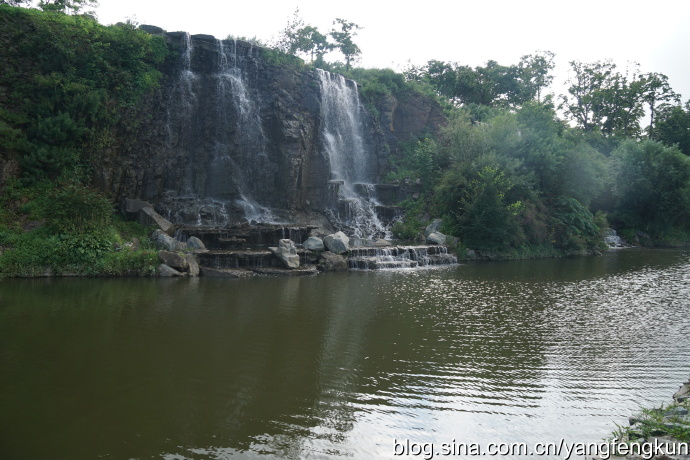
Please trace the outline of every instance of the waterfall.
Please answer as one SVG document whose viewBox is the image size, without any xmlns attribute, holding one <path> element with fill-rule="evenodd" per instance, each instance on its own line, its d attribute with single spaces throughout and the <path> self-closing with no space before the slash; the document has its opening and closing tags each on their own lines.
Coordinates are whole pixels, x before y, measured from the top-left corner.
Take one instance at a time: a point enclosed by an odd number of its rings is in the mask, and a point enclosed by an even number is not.
<svg viewBox="0 0 690 460">
<path fill-rule="evenodd" d="M 257 197 L 265 188 L 265 184 L 256 183 L 255 179 L 268 162 L 267 143 L 262 124 L 257 77 L 251 70 L 257 67 L 250 48 L 239 47 L 236 41 L 215 40 L 215 54 L 212 47 L 195 48 L 191 35 L 184 33 L 180 38 L 181 51 L 179 76 L 169 95 L 167 133 L 168 149 L 176 161 L 166 166 L 171 170 L 161 202 L 163 213 L 172 221 L 201 226 L 212 225 L 228 225 L 231 221 L 243 218 L 248 221 L 274 223 L 278 220 L 268 207 L 261 205 Z M 208 63 L 209 56 L 216 56 L 217 62 Z"/>
<path fill-rule="evenodd" d="M 320 81 L 322 98 L 321 103 L 322 135 L 323 148 L 329 160 L 331 175 L 331 184 L 337 188 L 340 207 L 332 212 L 332 219 L 335 226 L 340 228 L 347 227 L 355 237 L 361 238 L 372 237 L 390 237 L 390 233 L 382 223 L 376 213 L 376 208 L 379 204 L 375 197 L 373 185 L 376 169 L 376 158 L 365 139 L 358 90 L 355 82 L 340 75 L 317 69 Z"/>
<path fill-rule="evenodd" d="M 226 139 L 227 145 L 220 145 L 213 159 L 213 171 L 230 171 L 239 196 L 234 202 L 243 209 L 245 218 L 251 222 L 276 223 L 276 218 L 269 208 L 261 205 L 255 200 L 248 179 L 252 178 L 252 171 L 247 167 L 242 168 L 228 153 L 230 142 L 241 144 L 242 148 L 240 154 L 243 158 L 242 165 L 253 165 L 262 158 L 266 159 L 266 139 L 261 120 L 258 98 L 258 94 L 252 94 L 247 85 L 244 64 L 245 57 L 237 54 L 237 40 L 232 40 L 232 46 L 229 50 L 222 40 L 217 40 L 219 61 L 218 66 L 218 106 L 220 113 L 220 139 Z M 228 133 L 233 132 L 232 127 L 228 123 L 230 118 L 227 113 L 230 108 L 235 112 L 237 120 L 233 137 L 229 138 Z M 251 56 L 251 47 L 247 55 Z"/>
</svg>

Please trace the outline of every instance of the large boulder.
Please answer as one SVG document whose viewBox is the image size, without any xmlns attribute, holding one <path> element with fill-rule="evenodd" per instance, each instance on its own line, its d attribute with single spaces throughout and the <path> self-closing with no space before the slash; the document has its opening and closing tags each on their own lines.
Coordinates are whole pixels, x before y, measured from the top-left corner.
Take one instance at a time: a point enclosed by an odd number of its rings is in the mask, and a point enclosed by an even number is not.
<svg viewBox="0 0 690 460">
<path fill-rule="evenodd" d="M 161 264 L 160 266 L 159 264 L 158 272 L 159 276 L 164 277 L 175 277 L 184 276 L 184 274 L 167 265 L 168 264 Z"/>
<path fill-rule="evenodd" d="M 429 237 L 432 233 L 440 233 L 440 229 L 442 225 L 442 220 L 440 219 L 435 219 L 425 228 L 424 235 L 425 237 Z"/>
<path fill-rule="evenodd" d="M 444 245 L 446 242 L 446 237 L 443 233 L 439 232 L 433 232 L 427 236 L 426 239 L 427 244 L 440 245 Z"/>
<path fill-rule="evenodd" d="M 303 244 L 304 248 L 310 251 L 319 252 L 323 252 L 325 249 L 324 243 L 322 239 L 317 237 L 312 236 L 305 240 Z"/>
<path fill-rule="evenodd" d="M 160 262 L 178 270 L 186 271 L 189 265 L 189 264 L 185 255 L 180 253 L 173 252 L 165 250 L 160 250 L 158 256 Z"/>
<path fill-rule="evenodd" d="M 185 254 L 185 257 L 188 265 L 188 269 L 187 271 L 189 276 L 194 277 L 195 277 L 199 276 L 200 270 L 199 264 L 198 263 L 194 254 Z"/>
<path fill-rule="evenodd" d="M 152 205 L 148 202 L 140 199 L 136 199 L 124 198 L 121 203 L 120 208 L 122 213 L 127 219 L 134 220 L 138 219 L 138 212 L 142 209 L 146 207 L 152 208 Z"/>
<path fill-rule="evenodd" d="M 145 206 L 138 210 L 137 217 L 140 224 L 145 227 L 156 226 L 171 237 L 174 235 L 175 229 L 174 225 L 159 214 L 151 207 Z"/>
<path fill-rule="evenodd" d="M 280 239 L 278 247 L 269 247 L 269 249 L 283 264 L 287 268 L 292 269 L 299 268 L 300 262 L 294 242 L 289 239 Z"/>
<path fill-rule="evenodd" d="M 335 254 L 341 254 L 349 251 L 349 239 L 343 232 L 339 231 L 334 234 L 331 234 L 325 237 L 323 240 L 325 247 L 331 252 Z"/>
<path fill-rule="evenodd" d="M 343 256 L 334 253 L 329 251 L 325 251 L 320 255 L 320 259 L 317 268 L 321 271 L 327 272 L 330 271 L 345 271 L 349 269 L 347 261 Z"/>
<path fill-rule="evenodd" d="M 193 236 L 187 239 L 186 246 L 194 250 L 206 250 L 206 248 L 203 242 L 198 238 L 194 236 Z"/>
<path fill-rule="evenodd" d="M 172 252 L 181 251 L 186 247 L 184 243 L 176 240 L 158 228 L 157 230 L 152 233 L 151 238 L 154 244 L 158 249 L 165 250 Z"/>
</svg>

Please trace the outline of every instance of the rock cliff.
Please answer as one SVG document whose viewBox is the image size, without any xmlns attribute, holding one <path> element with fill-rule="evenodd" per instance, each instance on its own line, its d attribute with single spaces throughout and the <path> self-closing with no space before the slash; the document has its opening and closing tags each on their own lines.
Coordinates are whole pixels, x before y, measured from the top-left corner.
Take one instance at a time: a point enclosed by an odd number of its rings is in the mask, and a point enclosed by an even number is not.
<svg viewBox="0 0 690 460">
<path fill-rule="evenodd" d="M 222 225 L 247 219 L 262 222 L 286 222 L 303 221 L 331 206 L 337 198 L 338 184 L 333 184 L 332 165 L 324 145 L 323 92 L 318 73 L 297 63 L 277 63 L 272 52 L 243 41 L 218 40 L 210 36 L 172 32 L 163 34 L 173 53 L 165 69 L 163 86 L 141 105 L 131 109 L 119 126 L 119 142 L 103 152 L 96 165 L 94 176 L 95 184 L 115 199 L 135 197 L 151 201 L 160 213 L 176 223 Z M 387 171 L 389 151 L 396 151 L 397 143 L 439 126 L 444 120 L 438 104 L 418 94 L 401 101 L 391 96 L 381 100 L 378 120 L 361 106 L 359 111 L 366 145 L 374 159 L 368 166 L 370 179 L 378 183 Z M 140 122 L 136 130 L 128 129 L 127 117 L 136 117 Z"/>
</svg>

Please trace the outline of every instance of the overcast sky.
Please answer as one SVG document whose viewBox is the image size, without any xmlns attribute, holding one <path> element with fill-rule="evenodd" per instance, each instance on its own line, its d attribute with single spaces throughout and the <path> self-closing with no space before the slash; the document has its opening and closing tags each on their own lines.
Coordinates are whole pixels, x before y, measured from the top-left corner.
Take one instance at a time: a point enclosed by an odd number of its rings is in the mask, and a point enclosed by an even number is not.
<svg viewBox="0 0 690 460">
<path fill-rule="evenodd" d="M 667 75 L 673 89 L 682 94 L 683 101 L 690 99 L 690 2 L 686 0 L 627 1 L 609 0 L 546 1 L 536 0 L 457 0 L 404 2 L 400 1 L 358 0 L 335 1 L 321 0 L 240 0 L 200 0 L 183 2 L 175 0 L 100 0 L 97 15 L 101 23 L 108 24 L 131 19 L 139 23 L 157 25 L 168 31 L 186 31 L 192 34 L 209 34 L 224 39 L 227 35 L 255 37 L 268 41 L 283 29 L 298 6 L 303 20 L 324 32 L 330 31 L 334 18 L 343 18 L 362 26 L 355 40 L 362 50 L 361 67 L 388 67 L 401 71 L 409 62 L 420 65 L 431 59 L 456 62 L 474 67 L 492 59 L 504 65 L 517 64 L 521 56 L 541 49 L 556 52 L 555 84 L 552 91 L 561 94 L 568 74 L 568 61 L 590 62 L 611 58 L 623 72 L 628 61 L 639 62 L 641 72 L 658 72 Z"/>
</svg>

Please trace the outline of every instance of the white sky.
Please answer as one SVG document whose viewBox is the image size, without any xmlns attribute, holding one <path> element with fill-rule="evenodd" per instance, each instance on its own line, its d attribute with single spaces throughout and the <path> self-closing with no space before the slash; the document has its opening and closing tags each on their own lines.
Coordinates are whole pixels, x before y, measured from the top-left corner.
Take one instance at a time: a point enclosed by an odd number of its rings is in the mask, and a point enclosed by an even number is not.
<svg viewBox="0 0 690 460">
<path fill-rule="evenodd" d="M 627 1 L 611 0 L 579 0 L 566 2 L 562 0 L 430 0 L 413 2 L 372 0 L 200 0 L 183 2 L 178 0 L 100 0 L 97 15 L 101 23 L 108 24 L 131 19 L 142 24 L 156 25 L 168 31 L 186 31 L 192 34 L 209 34 L 224 39 L 227 35 L 255 37 L 268 41 L 284 28 L 298 6 L 304 22 L 315 26 L 323 33 L 330 31 L 334 18 L 343 18 L 362 26 L 355 40 L 362 50 L 361 67 L 388 67 L 401 71 L 409 62 L 420 65 L 431 59 L 456 62 L 474 67 L 492 59 L 504 65 L 517 64 L 521 56 L 540 50 L 550 50 L 556 54 L 555 82 L 552 91 L 558 94 L 563 93 L 570 60 L 589 62 L 611 58 L 623 73 L 628 61 L 639 62 L 641 72 L 658 72 L 667 75 L 673 89 L 681 94 L 684 102 L 690 98 L 690 2 L 686 0 Z"/>
</svg>

